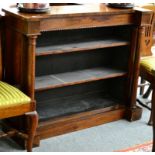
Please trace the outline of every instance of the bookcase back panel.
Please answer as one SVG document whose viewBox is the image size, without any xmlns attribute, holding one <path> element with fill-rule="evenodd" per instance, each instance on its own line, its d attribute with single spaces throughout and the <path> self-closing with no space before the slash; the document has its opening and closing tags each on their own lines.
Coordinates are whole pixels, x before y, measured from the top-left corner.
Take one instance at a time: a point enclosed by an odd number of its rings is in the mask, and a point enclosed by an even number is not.
<svg viewBox="0 0 155 155">
<path fill-rule="evenodd" d="M 46 32 L 42 32 L 40 36 L 38 36 L 37 43 L 37 47 L 47 46 L 49 45 L 53 45 L 69 44 L 75 42 L 75 43 L 82 42 L 88 40 L 97 40 L 101 38 L 107 40 L 105 39 L 112 38 L 121 38 L 126 40 L 130 40 L 131 35 L 130 35 L 132 27 L 133 26 L 116 26 L 112 27 L 106 27 L 92 28 L 88 28 L 69 30 L 62 30 Z"/>
<path fill-rule="evenodd" d="M 66 72 L 70 72 L 78 70 L 81 70 L 89 68 L 102 67 L 104 66 L 109 67 L 113 67 L 111 68 L 126 70 L 128 67 L 129 49 L 128 45 L 126 48 L 126 46 L 124 47 L 119 47 L 103 49 L 94 50 L 90 51 L 62 54 L 58 55 L 54 55 L 38 57 L 36 59 L 36 76 L 40 76 L 45 75 L 54 74 Z"/>
</svg>

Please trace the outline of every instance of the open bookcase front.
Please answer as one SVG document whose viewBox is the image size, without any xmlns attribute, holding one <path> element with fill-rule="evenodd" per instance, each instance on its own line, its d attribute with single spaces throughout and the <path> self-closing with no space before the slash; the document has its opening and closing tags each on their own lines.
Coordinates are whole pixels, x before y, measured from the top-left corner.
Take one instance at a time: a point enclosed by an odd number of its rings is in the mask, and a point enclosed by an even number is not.
<svg viewBox="0 0 155 155">
<path fill-rule="evenodd" d="M 92 111 L 99 109 L 106 111 L 108 111 L 125 107 L 125 99 L 126 83 L 128 75 L 128 67 L 130 51 L 130 39 L 131 27 L 127 26 L 119 27 L 94 28 L 71 30 L 65 30 L 45 32 L 38 38 L 36 54 L 36 81 L 35 88 L 37 104 L 37 109 L 40 118 L 40 122 L 56 118 Z"/>
</svg>

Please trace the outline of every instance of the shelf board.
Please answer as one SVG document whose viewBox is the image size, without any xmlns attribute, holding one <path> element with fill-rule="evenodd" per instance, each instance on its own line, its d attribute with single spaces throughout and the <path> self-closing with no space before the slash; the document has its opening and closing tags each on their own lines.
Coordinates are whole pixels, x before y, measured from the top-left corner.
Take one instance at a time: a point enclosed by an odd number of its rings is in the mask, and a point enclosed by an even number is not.
<svg viewBox="0 0 155 155">
<path fill-rule="evenodd" d="M 114 47 L 121 46 L 129 45 L 129 43 L 130 42 L 119 39 L 107 39 L 105 40 L 101 39 L 97 39 L 95 40 L 89 40 L 81 42 L 77 42 L 65 44 L 55 45 L 49 45 L 45 46 L 37 47 L 36 52 L 36 56 L 48 55 L 57 54 L 73 52 L 82 51 L 97 49 L 102 48 Z"/>
<path fill-rule="evenodd" d="M 67 133 L 84 129 L 98 125 L 102 125 L 106 123 L 119 120 L 124 118 L 126 113 L 126 109 L 125 105 L 124 107 L 111 106 L 113 107 L 104 108 L 100 108 L 100 109 L 83 112 L 71 115 L 60 117 L 54 119 L 50 119 L 47 121 L 45 121 L 39 122 L 36 135 L 37 134 L 42 139 L 60 135 Z"/>
<path fill-rule="evenodd" d="M 102 113 L 104 108 L 105 110 L 105 112 L 113 109 L 117 109 L 123 106 L 123 105 L 120 104 L 120 101 L 105 93 L 105 92 L 100 91 L 98 92 L 91 92 L 84 94 L 81 95 L 81 94 L 68 97 L 60 98 L 47 101 L 44 101 L 44 103 L 39 103 L 38 101 L 37 107 L 37 111 L 39 115 L 40 120 L 39 120 L 40 122 L 44 121 L 48 121 L 50 119 L 55 119 L 59 117 L 69 116 L 75 114 L 79 114 L 83 112 L 86 112 L 91 111 L 92 114 L 93 112 L 93 111 L 102 109 Z"/>
<path fill-rule="evenodd" d="M 121 70 L 114 69 L 110 68 L 100 67 L 96 67 L 98 68 L 87 69 L 70 72 L 55 74 L 54 74 L 43 76 L 36 77 L 35 86 L 35 91 L 40 91 L 47 90 L 49 89 L 62 87 L 67 86 L 84 83 L 94 81 L 100 80 L 117 77 L 122 77 L 127 75 L 127 73 Z"/>
</svg>

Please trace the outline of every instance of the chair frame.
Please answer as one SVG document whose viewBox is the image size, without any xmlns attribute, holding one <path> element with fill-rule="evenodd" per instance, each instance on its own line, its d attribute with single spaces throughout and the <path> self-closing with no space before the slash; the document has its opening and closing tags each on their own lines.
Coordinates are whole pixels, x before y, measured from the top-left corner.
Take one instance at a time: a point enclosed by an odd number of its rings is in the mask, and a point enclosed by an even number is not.
<svg viewBox="0 0 155 155">
<path fill-rule="evenodd" d="M 4 137 L 17 136 L 21 137 L 25 139 L 26 139 L 26 148 L 28 152 L 31 152 L 32 150 L 34 137 L 36 132 L 36 129 L 38 125 L 38 115 L 36 111 L 35 112 L 36 107 L 36 103 L 32 98 L 29 104 L 27 104 L 19 105 L 11 107 L 3 108 L 0 109 L 0 119 L 4 119 L 13 117 L 25 115 L 27 128 L 27 133 L 23 133 L 20 131 L 19 130 L 10 128 L 10 130 L 6 132 L 4 132 L 4 131 L 0 133 L 0 138 Z M 2 37 L 2 23 L 4 23 L 3 19 L 4 19 L 1 15 L 0 17 L 0 80 L 4 80 L 5 79 L 3 74 L 4 72 L 3 64 L 2 59 Z"/>
<path fill-rule="evenodd" d="M 147 124 L 152 126 L 153 122 L 152 113 L 152 105 L 150 108 L 149 104 L 152 104 L 152 102 L 149 98 L 150 95 L 152 91 L 152 85 L 151 83 L 147 83 L 145 79 L 142 74 L 144 73 L 141 73 L 141 81 L 139 85 L 140 89 L 140 92 L 138 98 L 137 96 L 137 101 L 141 106 L 146 108 L 147 109 L 151 111 L 151 114 L 148 122 L 149 123 Z M 146 91 L 145 93 L 144 91 L 145 85 L 146 87 L 148 84 L 148 87 Z M 141 72 L 143 72 L 142 70 Z"/>
<path fill-rule="evenodd" d="M 152 119 L 153 123 L 153 146 L 152 151 L 155 152 L 155 77 L 146 71 L 145 69 L 141 68 L 140 73 L 142 77 L 151 83 L 152 91 L 152 102 L 151 107 L 152 105 L 151 110 L 151 114 L 150 118 Z"/>
<path fill-rule="evenodd" d="M 154 13 L 152 13 L 152 17 L 150 19 L 148 24 L 147 25 L 143 25 L 142 29 L 141 30 L 141 34 L 140 47 L 139 47 L 141 51 L 142 56 L 151 56 L 151 49 L 153 38 L 152 33 L 153 35 L 153 31 L 155 31 L 155 17 Z M 154 75 L 153 75 L 146 70 L 143 66 L 140 66 L 140 77 L 142 77 L 142 81 L 146 80 L 147 81 L 151 84 L 150 88 L 152 89 L 152 94 L 151 109 L 150 124 L 152 120 L 153 128 L 153 144 L 152 151 L 155 152 L 155 79 Z M 143 93 L 143 88 L 142 88 L 140 93 Z M 149 89 L 148 94 L 150 91 Z M 147 93 L 146 95 L 148 95 Z"/>
</svg>

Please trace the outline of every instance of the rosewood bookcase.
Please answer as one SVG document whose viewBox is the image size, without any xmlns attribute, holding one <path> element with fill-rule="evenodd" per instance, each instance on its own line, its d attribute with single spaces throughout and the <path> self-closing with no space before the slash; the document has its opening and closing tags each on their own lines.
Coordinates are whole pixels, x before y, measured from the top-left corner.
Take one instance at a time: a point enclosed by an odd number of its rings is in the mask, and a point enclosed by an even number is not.
<svg viewBox="0 0 155 155">
<path fill-rule="evenodd" d="M 4 37 L 5 69 L 5 77 L 6 81 L 19 87 L 30 96 L 37 101 L 37 111 L 39 115 L 39 124 L 34 144 L 39 145 L 40 140 L 46 138 L 78 130 L 125 118 L 131 121 L 137 120 L 141 118 L 142 109 L 136 105 L 136 95 L 140 53 L 141 29 L 147 25 L 152 12 L 148 10 L 122 9 L 113 9 L 108 7 L 104 4 L 87 5 L 51 6 L 51 10 L 47 13 L 37 14 L 20 13 L 17 8 L 3 9 L 5 13 L 5 33 Z M 18 127 L 23 127 L 22 118 L 18 118 Z M 15 119 L 5 121 L 16 126 Z"/>
</svg>

